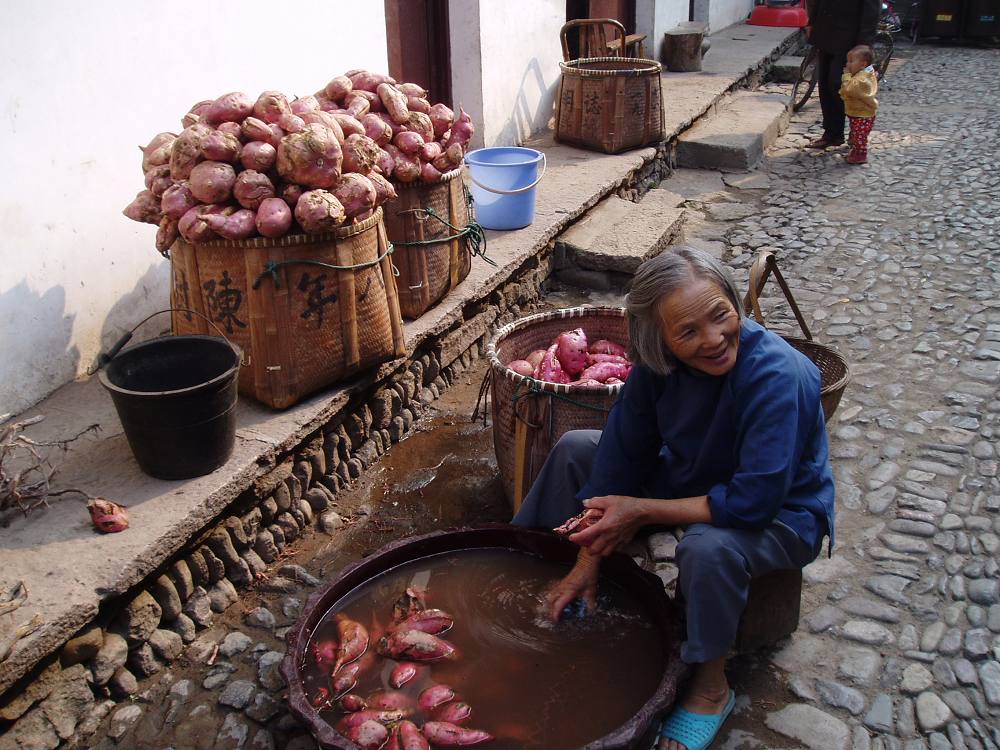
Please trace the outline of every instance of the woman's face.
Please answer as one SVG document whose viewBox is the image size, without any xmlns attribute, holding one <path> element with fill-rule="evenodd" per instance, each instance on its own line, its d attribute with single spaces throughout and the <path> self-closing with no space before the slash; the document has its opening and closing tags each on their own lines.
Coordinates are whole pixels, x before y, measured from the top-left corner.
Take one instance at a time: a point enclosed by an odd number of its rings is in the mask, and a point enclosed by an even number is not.
<svg viewBox="0 0 1000 750">
<path fill-rule="evenodd" d="M 710 375 L 725 375 L 735 366 L 739 342 L 740 324 L 739 315 L 726 294 L 715 282 L 692 276 L 688 283 L 663 297 L 658 305 L 663 340 L 670 352 L 680 361 L 689 367 Z"/>
</svg>

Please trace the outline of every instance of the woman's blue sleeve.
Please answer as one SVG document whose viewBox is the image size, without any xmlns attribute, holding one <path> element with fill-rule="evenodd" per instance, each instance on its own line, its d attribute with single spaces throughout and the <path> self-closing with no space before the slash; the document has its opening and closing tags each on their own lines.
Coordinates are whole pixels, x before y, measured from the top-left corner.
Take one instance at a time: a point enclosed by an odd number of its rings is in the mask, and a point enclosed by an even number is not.
<svg viewBox="0 0 1000 750">
<path fill-rule="evenodd" d="M 662 445 L 657 419 L 657 399 L 662 387 L 657 376 L 644 367 L 636 366 L 630 373 L 618 399 L 613 406 L 602 434 L 589 480 L 577 494 L 578 500 L 607 495 L 637 496 L 646 478 L 654 468 Z"/>
<path fill-rule="evenodd" d="M 819 372 L 809 361 L 790 361 L 781 357 L 760 357 L 749 369 L 744 383 L 734 383 L 734 402 L 740 406 L 735 421 L 736 470 L 730 481 L 714 485 L 708 493 L 713 526 L 762 530 L 773 521 L 789 494 L 817 419 L 819 404 Z"/>
</svg>

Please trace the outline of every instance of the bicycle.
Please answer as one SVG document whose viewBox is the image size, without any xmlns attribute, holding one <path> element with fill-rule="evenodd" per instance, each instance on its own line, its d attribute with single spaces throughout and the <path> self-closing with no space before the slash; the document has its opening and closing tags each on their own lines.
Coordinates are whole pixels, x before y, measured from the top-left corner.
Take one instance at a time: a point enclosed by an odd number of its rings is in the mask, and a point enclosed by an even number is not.
<svg viewBox="0 0 1000 750">
<path fill-rule="evenodd" d="M 876 33 L 871 45 L 874 53 L 874 59 L 872 65 L 876 72 L 877 80 L 881 82 L 885 75 L 894 50 L 894 34 L 902 30 L 898 16 L 888 2 L 882 2 L 882 9 Z M 816 69 L 819 51 L 814 47 L 810 46 L 800 66 L 791 94 L 791 107 L 793 112 L 799 112 L 808 101 L 816 87 Z"/>
</svg>

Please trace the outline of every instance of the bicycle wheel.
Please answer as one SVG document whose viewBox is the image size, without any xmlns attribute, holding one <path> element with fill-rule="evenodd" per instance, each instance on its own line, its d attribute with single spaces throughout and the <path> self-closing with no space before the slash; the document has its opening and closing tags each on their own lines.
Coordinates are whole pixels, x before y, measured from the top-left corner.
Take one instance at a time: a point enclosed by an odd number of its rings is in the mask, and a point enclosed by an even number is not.
<svg viewBox="0 0 1000 750">
<path fill-rule="evenodd" d="M 879 31 L 875 36 L 872 45 L 874 55 L 873 68 L 874 66 L 879 82 L 883 79 L 887 69 L 894 50 L 894 41 L 892 35 L 885 31 Z"/>
<path fill-rule="evenodd" d="M 795 82 L 793 86 L 791 98 L 793 113 L 801 110 L 811 96 L 816 85 L 816 70 L 818 55 L 816 48 L 810 48 L 802 62 Z"/>
</svg>

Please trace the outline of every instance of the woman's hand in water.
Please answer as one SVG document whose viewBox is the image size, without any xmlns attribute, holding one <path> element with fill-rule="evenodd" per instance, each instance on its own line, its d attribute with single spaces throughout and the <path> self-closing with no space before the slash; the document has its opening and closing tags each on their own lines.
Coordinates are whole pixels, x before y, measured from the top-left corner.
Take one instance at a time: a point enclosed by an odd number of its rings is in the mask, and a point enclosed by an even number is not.
<svg viewBox="0 0 1000 750">
<path fill-rule="evenodd" d="M 569 539 L 587 549 L 594 556 L 606 556 L 628 544 L 645 522 L 645 499 L 623 496 L 602 496 L 585 501 L 584 506 L 589 509 L 598 508 L 605 512 L 603 517 L 591 526 L 577 533 L 570 535 Z"/>
<path fill-rule="evenodd" d="M 549 619 L 553 622 L 558 622 L 561 613 L 565 607 L 578 597 L 584 600 L 588 613 L 596 609 L 597 587 L 599 572 L 600 558 L 590 554 L 586 548 L 581 548 L 578 554 L 577 561 L 570 573 L 553 586 L 546 594 L 546 603 Z"/>
</svg>

